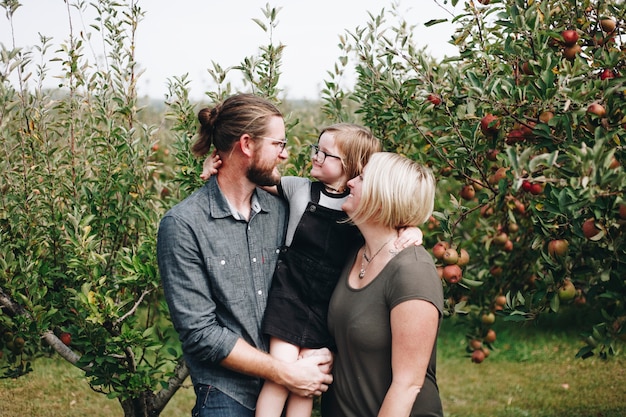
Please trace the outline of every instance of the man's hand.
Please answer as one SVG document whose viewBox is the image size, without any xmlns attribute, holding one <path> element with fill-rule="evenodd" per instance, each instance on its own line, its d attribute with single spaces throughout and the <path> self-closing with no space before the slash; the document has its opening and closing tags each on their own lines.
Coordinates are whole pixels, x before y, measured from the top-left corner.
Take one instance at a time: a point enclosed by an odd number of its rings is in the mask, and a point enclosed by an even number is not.
<svg viewBox="0 0 626 417">
<path fill-rule="evenodd" d="M 287 368 L 283 385 L 292 392 L 298 395 L 308 397 L 319 396 L 328 390 L 328 385 L 332 383 L 333 379 L 331 373 L 333 357 L 329 349 L 324 348 L 322 349 L 309 350 L 303 354 L 301 359 L 293 363 L 286 364 Z"/>
</svg>

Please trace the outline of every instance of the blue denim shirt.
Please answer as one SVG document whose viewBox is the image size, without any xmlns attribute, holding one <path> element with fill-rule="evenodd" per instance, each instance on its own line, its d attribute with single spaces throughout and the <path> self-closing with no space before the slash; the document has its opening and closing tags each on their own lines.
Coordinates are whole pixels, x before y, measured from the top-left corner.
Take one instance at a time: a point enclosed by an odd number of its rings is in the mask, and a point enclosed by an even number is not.
<svg viewBox="0 0 626 417">
<path fill-rule="evenodd" d="M 287 210 L 282 200 L 260 189 L 253 194 L 252 209 L 249 221 L 242 220 L 231 208 L 213 176 L 203 187 L 168 211 L 160 222 L 157 247 L 158 261 L 165 297 L 169 307 L 174 326 L 178 333 L 193 383 L 212 385 L 250 409 L 255 407 L 261 379 L 234 372 L 218 365 L 232 350 L 237 340 L 241 338 L 256 348 L 267 351 L 267 343 L 260 330 L 268 294 L 280 247 L 284 243 Z"/>
</svg>

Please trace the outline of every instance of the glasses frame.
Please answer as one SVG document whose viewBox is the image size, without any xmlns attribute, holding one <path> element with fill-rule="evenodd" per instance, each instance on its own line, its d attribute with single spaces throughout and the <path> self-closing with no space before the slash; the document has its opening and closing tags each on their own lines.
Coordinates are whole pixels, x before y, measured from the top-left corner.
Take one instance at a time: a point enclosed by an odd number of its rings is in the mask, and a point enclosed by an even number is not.
<svg viewBox="0 0 626 417">
<path fill-rule="evenodd" d="M 282 152 L 285 148 L 288 142 L 286 138 L 281 140 L 282 139 L 278 139 L 269 137 L 264 137 L 260 136 L 257 138 L 260 138 L 266 140 L 271 140 L 276 147 L 277 145 L 280 149 L 280 152 Z"/>
<path fill-rule="evenodd" d="M 311 150 L 311 159 L 315 159 L 318 163 L 323 164 L 328 156 L 329 157 L 335 158 L 343 162 L 343 158 L 335 155 L 329 154 L 319 149 L 319 146 L 316 144 L 310 144 Z M 321 155 L 321 162 L 319 156 L 319 155 Z"/>
</svg>

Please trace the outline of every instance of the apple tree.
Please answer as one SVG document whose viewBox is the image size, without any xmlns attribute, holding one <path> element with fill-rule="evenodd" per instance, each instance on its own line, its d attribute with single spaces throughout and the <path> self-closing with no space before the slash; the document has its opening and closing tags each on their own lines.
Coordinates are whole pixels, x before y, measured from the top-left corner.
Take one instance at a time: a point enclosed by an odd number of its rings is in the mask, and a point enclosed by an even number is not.
<svg viewBox="0 0 626 417">
<path fill-rule="evenodd" d="M 357 103 L 356 115 L 383 140 L 385 149 L 399 152 L 431 166 L 439 178 L 437 210 L 427 227 L 426 243 L 433 251 L 445 288 L 447 313 L 466 323 L 468 350 L 479 364 L 494 346 L 495 338 L 491 326 L 496 319 L 525 322 L 573 308 L 587 309 L 584 342 L 577 356 L 613 354 L 626 334 L 626 202 L 623 197 L 626 184 L 624 140 L 626 133 L 626 9 L 621 1 L 555 0 L 513 0 L 471 1 L 463 2 L 463 12 L 449 18 L 456 30 L 450 42 L 458 47 L 458 54 L 438 62 L 416 47 L 411 25 L 404 20 L 397 6 L 373 16 L 368 24 L 347 32 L 340 40 L 341 57 L 325 83 L 324 109 L 332 118 L 347 119 L 355 116 L 345 110 L 345 102 Z M 342 88 L 339 82 L 354 62 L 357 79 L 353 91 Z M 434 19 L 425 26 L 442 23 Z"/>
<path fill-rule="evenodd" d="M 58 46 L 42 33 L 39 44 L 31 48 L 1 45 L 2 71 L 0 89 L 0 331 L 0 375 L 15 378 L 32 370 L 32 358 L 56 353 L 84 371 L 85 377 L 93 389 L 119 401 L 126 416 L 158 415 L 189 372 L 180 357 L 180 347 L 168 321 L 157 272 L 155 254 L 156 226 L 165 206 L 159 194 L 158 179 L 162 168 L 152 146 L 160 134 L 157 128 L 145 122 L 135 86 L 139 73 L 134 55 L 136 27 L 144 12 L 133 2 L 126 4 L 104 0 L 89 4 L 66 2 L 69 38 Z M 13 17 L 21 12 L 18 1 L 3 0 L 0 4 L 6 13 L 7 23 L 13 27 Z M 59 63 L 58 89 L 48 90 L 43 87 L 55 63 Z M 73 27 L 87 11 L 96 15 L 90 29 Z M 101 61 L 90 62 L 91 51 L 98 49 L 95 37 L 100 39 L 104 48 Z"/>
<path fill-rule="evenodd" d="M 16 378 L 31 371 L 33 358 L 56 354 L 83 370 L 91 389 L 118 400 L 126 417 L 158 416 L 189 375 L 161 290 L 156 261 L 156 234 L 159 221 L 167 209 L 202 184 L 199 178 L 202 161 L 194 160 L 188 149 L 197 129 L 196 110 L 190 101 L 187 76 L 173 77 L 166 100 L 168 112 L 164 121 L 138 98 L 137 80 L 142 75 L 135 57 L 135 37 L 144 12 L 134 0 L 124 2 L 101 0 L 90 2 L 66 2 L 69 38 L 59 46 L 43 34 L 33 49 L 1 44 L 0 105 L 0 337 L 0 377 Z M 282 45 L 270 41 L 278 10 L 267 6 L 263 11 L 266 20 L 254 20 L 270 37 L 269 45 L 260 47 L 260 55 L 245 58 L 240 65 L 224 70 L 216 63 L 210 71 L 218 87 L 208 96 L 215 101 L 232 92 L 226 74 L 233 71 L 251 91 L 277 101 Z M 0 0 L 10 26 L 21 7 L 17 0 Z M 55 62 L 60 64 L 58 89 L 43 88 Z M 74 28 L 87 15 L 94 16 L 89 28 Z M 103 45 L 102 58 L 92 61 L 88 57 L 98 49 L 97 44 Z"/>
</svg>

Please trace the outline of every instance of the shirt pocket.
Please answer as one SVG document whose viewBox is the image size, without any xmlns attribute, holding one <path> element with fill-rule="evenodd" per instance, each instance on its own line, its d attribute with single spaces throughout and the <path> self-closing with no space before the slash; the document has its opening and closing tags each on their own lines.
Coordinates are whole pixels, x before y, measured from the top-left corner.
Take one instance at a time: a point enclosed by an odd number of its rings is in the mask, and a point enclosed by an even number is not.
<svg viewBox="0 0 626 417">
<path fill-rule="evenodd" d="M 251 281 L 252 280 L 250 269 L 244 266 L 239 255 L 235 254 L 205 258 L 210 280 L 210 284 L 213 295 L 216 300 L 227 306 L 235 303 L 247 301 L 248 293 L 252 290 Z"/>
</svg>

